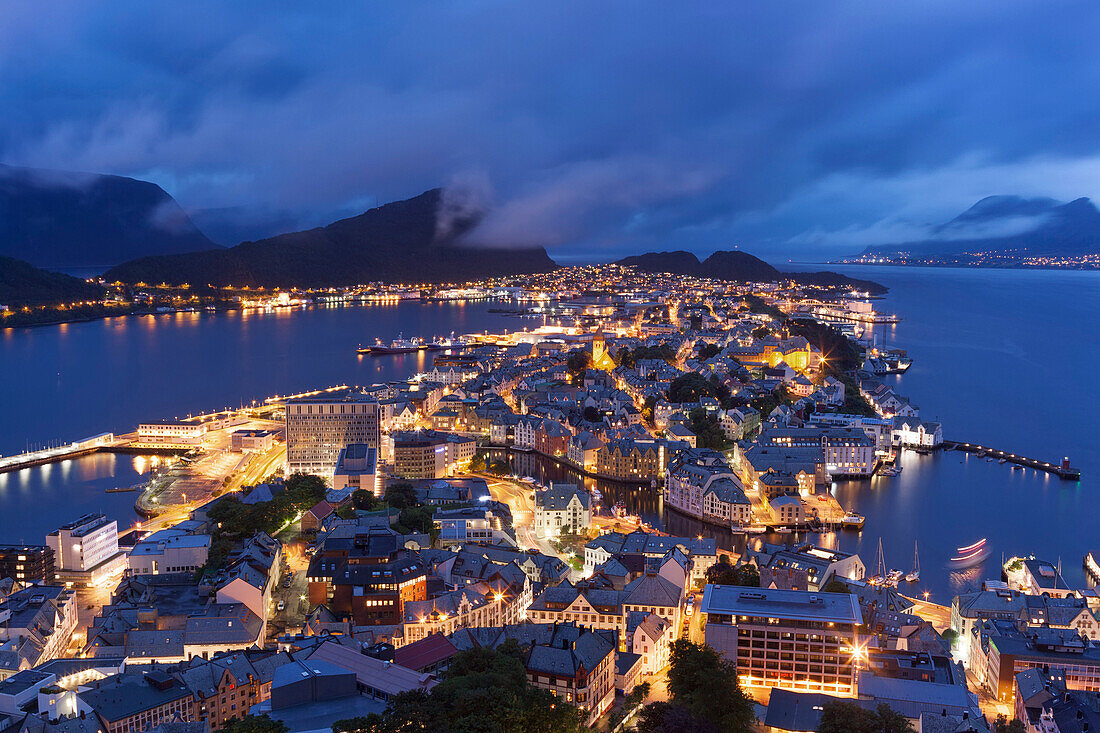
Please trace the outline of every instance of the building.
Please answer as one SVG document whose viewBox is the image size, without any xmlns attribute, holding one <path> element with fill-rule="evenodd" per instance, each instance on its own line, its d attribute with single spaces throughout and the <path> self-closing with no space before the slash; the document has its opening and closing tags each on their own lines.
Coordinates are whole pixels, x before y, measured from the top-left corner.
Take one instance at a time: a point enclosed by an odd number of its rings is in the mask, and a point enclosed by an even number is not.
<svg viewBox="0 0 1100 733">
<path fill-rule="evenodd" d="M 747 553 L 760 570 L 768 569 L 774 573 L 789 570 L 806 576 L 806 590 L 819 591 L 833 579 L 860 581 L 864 579 L 866 568 L 858 554 L 823 548 L 808 543 L 790 547 L 766 544 L 759 550 L 753 550 Z"/>
<path fill-rule="evenodd" d="M 576 706 L 584 712 L 584 725 L 592 726 L 608 710 L 614 700 L 616 675 L 615 662 L 617 645 L 616 638 L 606 632 L 592 631 L 579 624 L 570 623 L 560 624 L 537 623 L 480 629 L 465 629 L 452 635 L 452 642 L 461 650 L 480 647 L 495 648 L 513 638 L 522 650 L 528 680 L 532 685 L 549 691 L 563 701 Z"/>
<path fill-rule="evenodd" d="M 77 693 L 79 711 L 94 713 L 102 722 L 106 733 L 141 733 L 161 724 L 179 720 L 187 722 L 196 720 L 194 695 L 184 684 L 164 671 L 154 669 L 143 672 L 126 672 L 94 682 Z"/>
<path fill-rule="evenodd" d="M 276 432 L 271 430 L 257 429 L 241 429 L 233 432 L 230 437 L 230 449 L 235 452 L 243 452 L 247 451 L 264 452 L 271 450 L 275 442 Z"/>
<path fill-rule="evenodd" d="M 138 428 L 138 439 L 134 446 L 170 449 L 178 449 L 185 450 L 201 447 L 209 426 L 201 423 L 178 423 L 164 422 L 162 423 L 141 423 Z"/>
<path fill-rule="evenodd" d="M 409 602 L 404 605 L 403 627 L 405 644 L 413 643 L 437 634 L 450 635 L 463 628 L 479 628 L 521 623 L 525 619 L 532 600 L 533 586 L 529 578 L 514 566 L 504 566 L 488 580 L 457 588 L 424 601 Z"/>
<path fill-rule="evenodd" d="M 1015 717 L 1024 723 L 1027 733 L 1080 733 L 1100 730 L 1100 696 L 1067 689 L 1064 671 L 1056 668 L 1046 671 L 1035 667 L 1016 674 L 1014 682 Z"/>
<path fill-rule="evenodd" d="M 942 426 L 939 422 L 923 421 L 916 417 L 905 417 L 899 416 L 894 418 L 893 437 L 895 445 L 902 447 L 924 449 L 938 448 L 943 442 Z"/>
<path fill-rule="evenodd" d="M 631 612 L 628 616 L 626 628 L 627 646 L 631 653 L 640 656 L 642 661 L 640 673 L 646 675 L 654 675 L 669 664 L 671 643 L 670 636 L 671 623 L 655 613 Z"/>
<path fill-rule="evenodd" d="M 476 440 L 470 437 L 433 430 L 424 431 L 399 431 L 391 434 L 393 446 L 394 472 L 399 477 L 409 479 L 424 479 L 441 478 L 450 474 L 458 464 L 468 463 L 476 454 Z"/>
<path fill-rule="evenodd" d="M 209 732 L 221 730 L 231 720 L 242 717 L 254 706 L 270 699 L 275 671 L 291 662 L 290 656 L 282 653 L 260 652 L 255 653 L 239 652 L 220 656 L 210 660 L 196 658 L 173 674 L 193 693 L 195 704 L 195 720 L 204 724 Z"/>
<path fill-rule="evenodd" d="M 515 547 L 516 542 L 509 523 L 505 523 L 497 513 L 483 506 L 470 506 L 446 510 L 438 508 L 433 516 L 433 522 L 440 531 L 439 540 L 443 547 L 457 544 L 462 545 L 469 543 L 503 544 Z"/>
<path fill-rule="evenodd" d="M 70 583 L 93 584 L 125 568 L 126 556 L 119 551 L 116 521 L 107 519 L 105 515 L 88 513 L 46 535 L 46 543 L 53 550 L 58 579 Z"/>
<path fill-rule="evenodd" d="M 700 610 L 706 615 L 705 638 L 707 643 L 736 665 L 742 685 L 750 687 L 776 687 L 790 690 L 852 696 L 856 694 L 856 665 L 860 654 L 856 628 L 863 620 L 857 598 L 849 594 L 747 588 L 735 586 L 707 585 Z"/>
<path fill-rule="evenodd" d="M 779 427 L 766 429 L 757 440 L 761 446 L 775 446 L 809 448 L 819 447 L 823 450 L 827 473 L 831 476 L 871 476 L 877 464 L 875 442 L 860 428 L 800 428 Z"/>
<path fill-rule="evenodd" d="M 207 562 L 212 536 L 205 534 L 190 534 L 173 528 L 158 531 L 134 545 L 127 557 L 127 573 L 135 575 L 154 575 L 165 573 L 195 572 Z"/>
<path fill-rule="evenodd" d="M 377 480 L 377 449 L 361 443 L 352 443 L 341 449 L 332 476 L 332 488 L 329 493 L 330 497 L 339 503 L 339 498 L 361 489 L 367 490 L 378 497 L 381 493 Z"/>
<path fill-rule="evenodd" d="M 64 655 L 78 623 L 78 604 L 75 591 L 56 585 L 29 586 L 0 600 L 0 679 Z"/>
<path fill-rule="evenodd" d="M 970 642 L 970 669 L 982 685 L 1003 701 L 1013 702 L 1015 676 L 1022 671 L 1033 668 L 1063 670 L 1067 689 L 1093 693 L 1100 692 L 1100 648 L 1073 629 L 1021 628 L 1013 621 L 999 620 L 985 620 L 975 627 Z"/>
<path fill-rule="evenodd" d="M 752 523 L 752 506 L 744 491 L 740 479 L 731 470 L 720 453 L 712 451 L 681 451 L 669 464 L 665 471 L 665 500 L 668 505 L 683 513 L 712 522 L 720 522 L 729 526 L 744 526 Z"/>
<path fill-rule="evenodd" d="M 1 545 L 0 550 L 0 578 L 11 578 L 21 585 L 36 582 L 52 582 L 55 578 L 55 565 L 53 549 L 44 545 Z"/>
<path fill-rule="evenodd" d="M 287 448 L 287 473 L 303 472 L 329 477 L 335 468 L 341 449 L 350 444 L 356 443 L 379 449 L 381 440 L 379 406 L 376 398 L 350 390 L 287 400 L 285 411 L 285 425 Z"/>
<path fill-rule="evenodd" d="M 587 529 L 591 521 L 591 496 L 585 491 L 574 484 L 552 483 L 550 488 L 536 493 L 535 501 L 534 524 L 536 533 L 541 537 L 558 537 L 563 531 L 574 534 L 583 534 Z"/>
</svg>

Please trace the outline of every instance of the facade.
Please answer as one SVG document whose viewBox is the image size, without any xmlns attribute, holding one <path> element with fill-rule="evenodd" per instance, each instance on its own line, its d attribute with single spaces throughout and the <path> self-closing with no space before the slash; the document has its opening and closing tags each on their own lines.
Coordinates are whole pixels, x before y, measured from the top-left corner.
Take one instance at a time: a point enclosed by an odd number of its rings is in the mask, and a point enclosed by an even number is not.
<svg viewBox="0 0 1100 733">
<path fill-rule="evenodd" d="M 34 582 L 52 582 L 55 577 L 55 564 L 53 551 L 50 547 L 41 545 L 2 545 L 0 549 L 0 578 L 11 578 L 21 585 Z"/>
<path fill-rule="evenodd" d="M 750 687 L 772 687 L 805 692 L 824 692 L 840 696 L 856 696 L 857 627 L 863 621 L 858 602 L 854 595 L 785 590 L 752 589 L 734 586 L 707 585 L 700 611 L 706 614 L 705 641 L 736 665 L 742 685 Z"/>
<path fill-rule="evenodd" d="M 119 551 L 116 521 L 107 519 L 105 515 L 88 513 L 46 535 L 46 543 L 53 550 L 58 578 L 70 582 L 94 583 L 125 566 L 125 558 Z"/>
<path fill-rule="evenodd" d="M 874 441 L 869 438 L 863 430 L 856 428 L 771 428 L 763 432 L 758 440 L 762 446 L 819 447 L 823 450 L 827 473 L 832 476 L 871 476 L 877 463 Z"/>
<path fill-rule="evenodd" d="M 379 405 L 374 397 L 350 391 L 287 400 L 285 411 L 288 473 L 303 472 L 329 477 L 335 468 L 340 452 L 347 445 L 356 443 L 379 449 L 381 439 Z"/>
<path fill-rule="evenodd" d="M 732 471 L 719 454 L 709 459 L 702 455 L 697 462 L 675 458 L 666 469 L 664 493 L 667 504 L 683 513 L 712 522 L 719 522 L 732 526 L 744 526 L 752 523 L 752 506 L 744 491 L 740 480 Z"/>
<path fill-rule="evenodd" d="M 258 452 L 266 452 L 274 446 L 276 432 L 271 430 L 255 429 L 241 429 L 233 432 L 230 437 L 230 446 L 232 451 L 237 452 L 253 451 Z"/>
<path fill-rule="evenodd" d="M 207 424 L 189 423 L 143 423 L 139 425 L 137 445 L 149 447 L 183 449 L 189 449 L 201 446 L 208 429 Z"/>
<path fill-rule="evenodd" d="M 1074 630 L 1042 628 L 1021 629 L 1015 622 L 1001 620 L 987 620 L 975 627 L 970 643 L 970 669 L 978 679 L 981 685 L 1003 701 L 1013 703 L 1015 675 L 1029 669 L 1061 669 L 1067 689 L 1092 693 L 1100 692 L 1100 648 Z"/>
<path fill-rule="evenodd" d="M 591 521 L 591 496 L 577 485 L 556 483 L 545 491 L 537 492 L 535 500 L 534 525 L 536 533 L 541 537 L 557 537 L 566 529 L 575 534 L 581 534 L 586 531 Z"/>
<path fill-rule="evenodd" d="M 939 447 L 944 442 L 941 423 L 929 421 L 923 421 L 915 417 L 899 417 L 894 418 L 893 437 L 896 446 L 924 449 L 933 449 Z"/>
<path fill-rule="evenodd" d="M 78 705 L 80 710 L 94 713 L 102 722 L 106 733 L 141 733 L 157 726 L 177 719 L 187 722 L 196 720 L 194 695 L 184 684 L 165 672 L 155 670 L 142 673 L 126 672 L 90 684 L 89 688 L 78 692 Z"/>
<path fill-rule="evenodd" d="M 159 531 L 137 543 L 128 554 L 127 563 L 127 572 L 134 575 L 155 575 L 163 573 L 195 572 L 207 562 L 212 536 L 204 534 L 189 534 L 170 529 Z"/>
<path fill-rule="evenodd" d="M 476 453 L 476 439 L 456 434 L 432 430 L 426 431 L 404 431 L 396 432 L 391 435 L 393 446 L 394 472 L 399 477 L 410 479 L 428 479 L 445 477 L 459 464 L 468 463 Z"/>
</svg>

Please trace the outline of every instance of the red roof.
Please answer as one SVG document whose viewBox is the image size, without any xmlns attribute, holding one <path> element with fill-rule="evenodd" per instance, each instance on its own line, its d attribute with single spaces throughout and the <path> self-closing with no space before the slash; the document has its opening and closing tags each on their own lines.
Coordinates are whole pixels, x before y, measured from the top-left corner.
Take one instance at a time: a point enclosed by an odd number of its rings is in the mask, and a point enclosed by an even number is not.
<svg viewBox="0 0 1100 733">
<path fill-rule="evenodd" d="M 457 647 L 447 638 L 441 634 L 434 633 L 416 642 L 397 648 L 394 653 L 395 654 L 394 663 L 415 670 L 422 670 L 441 661 L 448 659 L 459 651 Z"/>
<path fill-rule="evenodd" d="M 308 512 L 319 519 L 324 519 L 335 511 L 335 506 L 327 501 L 326 500 L 322 500 L 309 510 Z"/>
</svg>

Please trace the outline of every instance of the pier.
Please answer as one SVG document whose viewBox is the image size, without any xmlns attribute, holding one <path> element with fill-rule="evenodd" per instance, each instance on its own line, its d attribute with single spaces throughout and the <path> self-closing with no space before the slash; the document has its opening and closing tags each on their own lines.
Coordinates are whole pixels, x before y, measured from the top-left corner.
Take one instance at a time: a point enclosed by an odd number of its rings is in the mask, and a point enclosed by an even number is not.
<svg viewBox="0 0 1100 733">
<path fill-rule="evenodd" d="M 995 459 L 1046 472 L 1053 474 L 1064 480 L 1079 480 L 1081 476 L 1081 470 L 1070 466 L 1067 458 L 1060 464 L 1050 463 L 977 444 L 948 440 L 944 440 L 942 446 L 944 450 L 957 450 Z"/>
</svg>

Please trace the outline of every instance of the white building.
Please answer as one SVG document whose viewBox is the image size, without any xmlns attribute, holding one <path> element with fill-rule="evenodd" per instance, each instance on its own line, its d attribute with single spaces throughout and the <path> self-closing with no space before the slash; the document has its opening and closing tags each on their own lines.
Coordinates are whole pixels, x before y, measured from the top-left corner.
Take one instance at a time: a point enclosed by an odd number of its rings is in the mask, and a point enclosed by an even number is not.
<svg viewBox="0 0 1100 733">
<path fill-rule="evenodd" d="M 86 514 L 46 535 L 46 544 L 54 551 L 55 565 L 58 579 L 70 582 L 93 583 L 125 568 L 125 555 L 119 552 L 117 522 L 106 518 L 104 514 Z"/>
<path fill-rule="evenodd" d="M 896 445 L 903 447 L 923 448 L 932 449 L 940 446 L 943 441 L 942 427 L 939 422 L 923 421 L 915 417 L 897 417 L 894 421 L 893 437 Z"/>
<path fill-rule="evenodd" d="M 144 423 L 139 425 L 137 444 L 143 446 L 166 448 L 192 448 L 200 446 L 207 432 L 206 424 L 162 422 L 164 423 Z"/>
<path fill-rule="evenodd" d="M 196 571 L 206 563 L 211 542 L 210 534 L 191 534 L 173 529 L 166 529 L 157 532 L 137 543 L 129 553 L 127 564 L 129 573 L 133 575 L 156 575 L 164 573 L 191 573 Z"/>
<path fill-rule="evenodd" d="M 688 515 L 711 521 L 719 521 L 732 525 L 747 525 L 752 523 L 752 506 L 744 491 L 741 481 L 725 464 L 709 465 L 699 465 L 692 463 L 682 463 L 674 459 L 665 473 L 665 498 L 668 505 Z"/>
<path fill-rule="evenodd" d="M 590 495 L 574 484 L 552 484 L 551 488 L 537 494 L 535 502 L 535 531 L 539 537 L 558 537 L 564 528 L 568 528 L 575 534 L 580 534 L 586 531 L 591 521 Z"/>
</svg>

